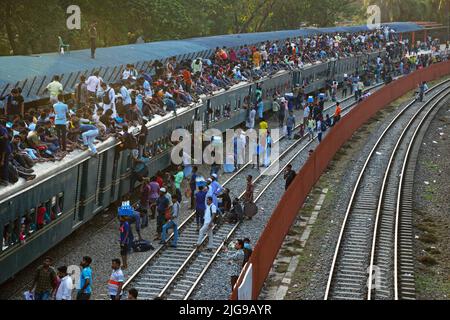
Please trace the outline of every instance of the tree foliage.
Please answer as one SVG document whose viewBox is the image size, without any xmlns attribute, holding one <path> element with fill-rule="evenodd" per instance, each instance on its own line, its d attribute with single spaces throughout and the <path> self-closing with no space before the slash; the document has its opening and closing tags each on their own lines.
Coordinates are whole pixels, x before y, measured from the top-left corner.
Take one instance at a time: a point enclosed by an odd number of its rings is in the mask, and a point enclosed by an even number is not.
<svg viewBox="0 0 450 320">
<path fill-rule="evenodd" d="M 27 54 L 56 51 L 58 44 L 57 37 L 61 36 L 74 49 L 89 47 L 88 31 L 89 23 L 95 19 L 98 23 L 98 46 L 109 46 L 133 43 L 140 36 L 149 41 L 176 39 L 221 34 L 255 32 L 298 28 L 304 26 L 331 26 L 340 21 L 360 22 L 364 19 L 367 0 L 194 0 L 131 0 L 125 1 L 107 0 L 0 0 L 0 55 L 19 54 Z M 383 21 L 406 20 L 436 20 L 445 21 L 446 9 L 449 0 L 371 0 L 369 4 L 378 4 L 382 9 Z M 68 30 L 66 26 L 66 8 L 75 3 L 81 7 L 82 30 Z"/>
</svg>

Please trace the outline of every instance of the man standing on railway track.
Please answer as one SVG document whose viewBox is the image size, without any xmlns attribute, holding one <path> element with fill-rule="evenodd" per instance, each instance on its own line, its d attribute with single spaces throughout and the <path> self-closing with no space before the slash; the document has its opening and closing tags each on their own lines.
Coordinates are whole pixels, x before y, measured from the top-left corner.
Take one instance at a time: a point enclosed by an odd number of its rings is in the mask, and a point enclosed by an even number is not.
<svg viewBox="0 0 450 320">
<path fill-rule="evenodd" d="M 62 266 L 58 268 L 58 275 L 60 279 L 61 279 L 60 284 L 57 290 L 55 300 L 60 301 L 67 301 L 72 300 L 73 280 L 71 276 L 67 274 L 67 266 Z"/>
<path fill-rule="evenodd" d="M 217 214 L 217 207 L 213 203 L 213 198 L 208 196 L 207 203 L 204 218 L 204 224 L 200 231 L 198 241 L 196 245 L 197 249 L 200 249 L 204 238 L 207 233 L 208 236 L 208 241 L 207 250 L 212 251 L 214 247 L 213 230 L 215 217 Z"/>
<path fill-rule="evenodd" d="M 190 178 L 189 186 L 191 193 L 191 203 L 190 210 L 194 210 L 195 208 L 195 204 L 196 200 L 195 195 L 197 188 L 198 169 L 198 167 L 194 165 L 192 174 Z"/>
<path fill-rule="evenodd" d="M 294 114 L 293 111 L 290 111 L 289 114 L 287 121 L 287 135 L 289 140 L 293 139 L 292 138 L 293 131 L 296 125 L 296 119 Z"/>
<path fill-rule="evenodd" d="M 130 224 L 127 217 L 123 216 L 119 217 L 120 223 L 120 241 L 121 255 L 123 263 L 123 269 L 127 269 L 128 267 L 127 261 L 127 257 L 131 243 L 132 243 L 132 232 Z"/>
<path fill-rule="evenodd" d="M 85 301 L 90 300 L 92 293 L 92 271 L 91 266 L 92 260 L 90 257 L 86 256 L 87 257 L 83 257 L 81 264 L 82 271 L 80 277 L 80 289 L 77 295 L 77 300 L 80 300 Z"/>
<path fill-rule="evenodd" d="M 178 168 L 178 172 L 174 177 L 174 183 L 176 190 L 176 199 L 177 197 L 180 201 L 181 203 L 182 199 L 182 192 L 181 190 L 182 186 L 181 186 L 185 177 L 184 174 L 183 168 L 180 166 Z"/>
<path fill-rule="evenodd" d="M 154 241 L 161 240 L 162 230 L 162 228 L 165 222 L 165 219 L 166 211 L 170 209 L 170 201 L 168 197 L 166 196 L 168 191 L 164 188 L 160 188 L 160 196 L 157 200 L 156 202 L 157 212 L 157 235 Z"/>
<path fill-rule="evenodd" d="M 206 187 L 200 186 L 199 185 L 199 190 L 196 194 L 195 196 L 196 202 L 196 215 L 197 231 L 200 231 L 201 226 L 204 224 L 204 218 L 206 207 L 206 200 L 207 194 Z"/>
<path fill-rule="evenodd" d="M 53 259 L 47 257 L 44 260 L 44 264 L 37 268 L 30 290 L 31 293 L 34 288 L 34 294 L 35 300 L 42 301 L 49 300 L 53 296 L 56 289 L 57 280 L 57 276 L 56 272 L 52 266 Z"/>
<path fill-rule="evenodd" d="M 112 301 L 118 300 L 121 300 L 122 288 L 125 281 L 125 280 L 123 272 L 121 268 L 121 263 L 120 259 L 116 259 L 112 260 L 112 273 L 108 282 L 108 293 Z"/>
<path fill-rule="evenodd" d="M 245 258 L 244 245 L 244 241 L 242 240 L 237 240 L 235 244 L 235 247 L 236 251 L 231 253 L 228 253 L 228 250 L 225 246 L 224 250 L 228 255 L 227 257 L 231 266 L 230 279 L 231 285 L 231 289 L 234 290 L 234 288 L 238 280 L 243 268 Z"/>
</svg>

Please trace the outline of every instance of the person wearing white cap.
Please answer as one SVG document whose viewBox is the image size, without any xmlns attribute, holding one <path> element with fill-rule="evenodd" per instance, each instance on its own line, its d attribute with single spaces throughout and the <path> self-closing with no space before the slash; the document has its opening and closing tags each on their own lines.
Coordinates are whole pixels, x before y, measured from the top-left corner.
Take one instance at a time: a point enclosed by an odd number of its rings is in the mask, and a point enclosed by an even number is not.
<svg viewBox="0 0 450 320">
<path fill-rule="evenodd" d="M 211 196 L 213 198 L 213 202 L 216 207 L 218 208 L 218 197 L 222 191 L 223 189 L 223 188 L 218 182 L 218 175 L 213 173 L 211 181 L 209 195 L 207 196 Z"/>
</svg>

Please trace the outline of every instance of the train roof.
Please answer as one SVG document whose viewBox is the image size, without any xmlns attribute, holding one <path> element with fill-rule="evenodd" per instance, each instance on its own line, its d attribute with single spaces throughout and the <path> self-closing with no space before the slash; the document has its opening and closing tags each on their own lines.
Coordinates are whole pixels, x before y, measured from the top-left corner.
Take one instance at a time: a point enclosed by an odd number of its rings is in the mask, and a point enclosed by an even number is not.
<svg viewBox="0 0 450 320">
<path fill-rule="evenodd" d="M 319 33 L 352 32 L 360 32 L 370 30 L 366 25 L 356 26 L 325 28 L 321 29 L 312 28 L 256 33 L 225 35 L 177 40 L 128 45 L 97 49 L 97 56 L 96 60 L 90 59 L 90 50 L 82 50 L 72 51 L 63 56 L 58 53 L 51 53 L 26 56 L 10 56 L 0 57 L 0 96 L 5 94 L 15 87 L 22 87 L 26 101 L 36 100 L 42 98 L 42 91 L 54 75 L 63 75 L 62 82 L 67 92 L 73 87 L 80 74 L 90 74 L 92 70 L 101 68 L 107 79 L 114 80 L 114 76 L 109 76 L 108 71 L 113 75 L 113 68 L 120 69 L 124 64 L 133 63 L 143 68 L 144 63 L 158 59 L 162 60 L 171 56 L 184 57 L 193 57 L 197 54 L 203 53 L 204 57 L 217 47 L 227 46 L 232 47 L 263 42 L 268 40 L 272 41 L 301 36 L 305 37 Z M 424 28 L 415 23 L 402 22 L 385 24 L 400 33 L 419 31 Z"/>
</svg>

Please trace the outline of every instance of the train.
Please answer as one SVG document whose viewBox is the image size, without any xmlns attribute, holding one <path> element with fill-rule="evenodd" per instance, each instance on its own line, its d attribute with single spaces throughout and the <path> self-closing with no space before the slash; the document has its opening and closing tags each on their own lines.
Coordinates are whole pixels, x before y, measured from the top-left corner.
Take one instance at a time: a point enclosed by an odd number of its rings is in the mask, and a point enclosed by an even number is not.
<svg viewBox="0 0 450 320">
<path fill-rule="evenodd" d="M 130 151 L 119 149 L 119 144 L 113 137 L 98 146 L 99 157 L 92 157 L 86 152 L 75 152 L 62 162 L 54 163 L 42 168 L 34 181 L 29 182 L 21 181 L 14 185 L 2 189 L 0 197 L 0 228 L 3 238 L 0 254 L 0 284 L 5 282 L 48 251 L 100 213 L 119 201 L 130 192 L 130 181 L 132 172 Z M 362 70 L 384 52 L 375 52 L 308 66 L 300 70 L 282 71 L 273 76 L 261 79 L 257 82 L 240 84 L 226 91 L 202 98 L 200 102 L 165 118 L 157 123 L 150 123 L 147 147 L 161 152 L 153 157 L 148 167 L 150 176 L 171 166 L 171 137 L 173 130 L 183 128 L 193 133 L 194 121 L 201 121 L 205 128 L 214 128 L 224 132 L 228 129 L 236 127 L 244 123 L 247 117 L 247 111 L 243 108 L 246 98 L 254 96 L 257 86 L 263 89 L 263 99 L 268 102 L 276 92 L 283 93 L 290 92 L 296 85 L 305 85 L 307 93 L 315 92 L 326 87 L 330 79 L 342 81 L 345 76 Z M 235 46 L 257 43 L 267 40 L 262 35 L 250 34 L 232 38 L 240 40 Z M 37 225 L 37 216 L 45 211 L 45 225 Z M 271 103 L 265 103 L 265 112 L 271 111 Z M 286 39 L 285 33 L 279 32 L 280 40 Z M 19 233 L 26 235 L 25 239 L 20 239 Z M 225 110 L 232 111 L 224 117 Z M 409 27 L 405 32 L 411 32 Z"/>
</svg>

